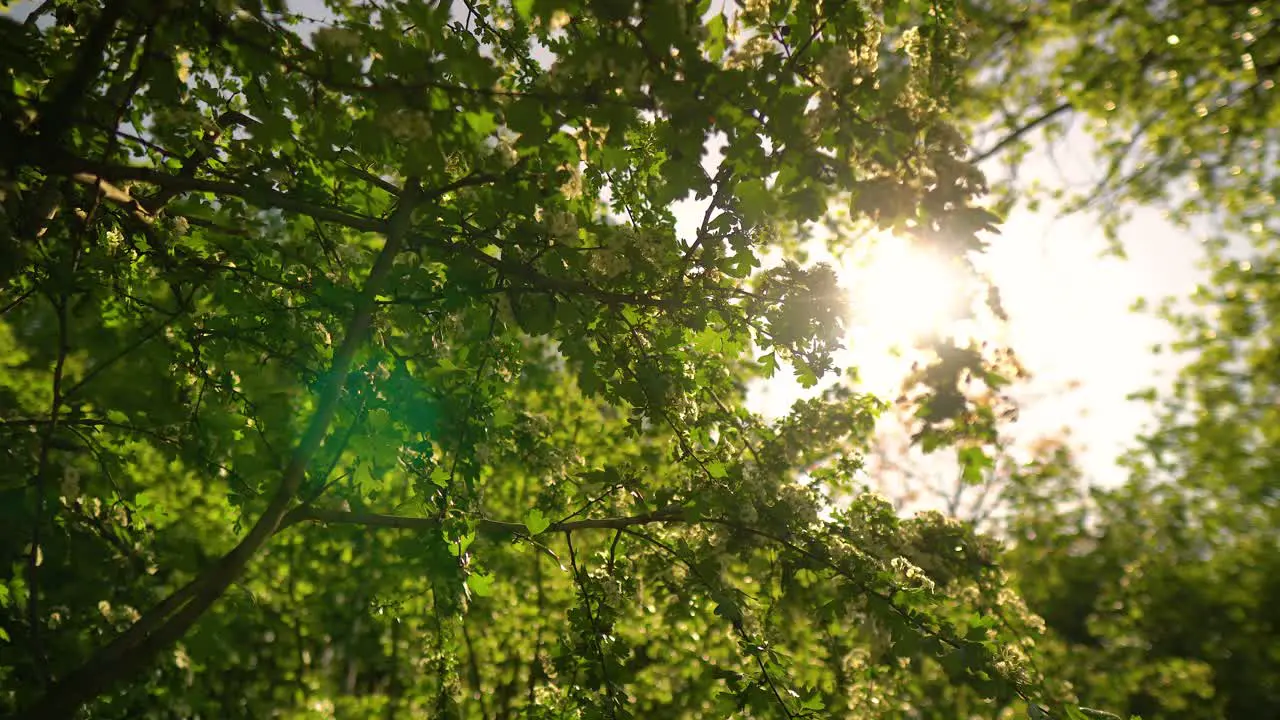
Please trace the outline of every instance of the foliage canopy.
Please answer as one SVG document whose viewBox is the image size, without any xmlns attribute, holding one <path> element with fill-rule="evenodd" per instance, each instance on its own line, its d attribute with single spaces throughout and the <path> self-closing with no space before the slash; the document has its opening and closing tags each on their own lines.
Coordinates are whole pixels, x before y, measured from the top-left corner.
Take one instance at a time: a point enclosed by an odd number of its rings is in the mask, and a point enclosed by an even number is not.
<svg viewBox="0 0 1280 720">
<path fill-rule="evenodd" d="M 320 21 L 271 2 L 109 0 L 100 4 L 54 0 L 22 23 L 0 22 L 0 187 L 3 217 L 0 341 L 0 534 L 8 561 L 0 588 L 0 707 L 41 718 L 69 717 L 86 704 L 94 717 L 249 716 L 621 717 L 898 717 L 913 702 L 898 679 L 920 671 L 969 686 L 988 703 L 1070 718 L 1081 714 L 1028 667 L 1022 642 L 1032 624 L 993 561 L 994 544 L 939 514 L 901 520 L 883 500 L 860 492 L 856 467 L 880 404 L 840 386 L 769 424 L 744 410 L 744 384 L 789 364 L 807 384 L 832 371 L 844 308 L 833 270 L 798 261 L 803 228 L 841 205 L 854 225 L 894 228 L 959 259 L 996 218 L 973 204 L 984 185 L 945 115 L 959 86 L 959 31 L 951 3 L 749 3 L 730 18 L 711 3 L 518 0 L 514 3 L 332 2 Z M 941 347 L 920 412 L 930 442 L 989 440 L 994 417 L 959 394 L 962 375 L 1002 384 L 976 348 Z M 690 197 L 706 206 L 698 227 L 681 237 L 670 204 Z M 719 159 L 703 156 L 708 140 L 723 144 Z"/>
</svg>

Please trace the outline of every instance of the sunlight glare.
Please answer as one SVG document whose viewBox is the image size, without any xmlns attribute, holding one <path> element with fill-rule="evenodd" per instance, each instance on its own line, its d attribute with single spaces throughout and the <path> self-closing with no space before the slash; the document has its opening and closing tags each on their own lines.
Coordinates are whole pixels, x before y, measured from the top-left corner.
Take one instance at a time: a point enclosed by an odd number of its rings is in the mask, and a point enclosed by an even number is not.
<svg viewBox="0 0 1280 720">
<path fill-rule="evenodd" d="M 853 325 L 871 333 L 879 340 L 895 346 L 911 346 L 934 334 L 948 335 L 955 330 L 952 326 L 962 314 L 967 296 L 962 269 L 942 257 L 924 250 L 905 240 L 889 236 L 880 239 L 858 257 L 848 258 L 843 266 L 842 281 L 850 290 Z"/>
<path fill-rule="evenodd" d="M 806 249 L 811 259 L 833 264 L 848 301 L 845 347 L 836 354 L 836 367 L 856 368 L 856 388 L 884 399 L 897 396 L 913 362 L 928 358 L 930 354 L 923 346 L 933 337 L 954 338 L 960 342 L 985 337 L 992 331 L 981 322 L 962 319 L 973 306 L 974 288 L 964 269 L 908 241 L 887 234 L 860 238 L 853 247 L 833 257 L 826 249 L 825 240 L 817 239 Z M 753 406 L 770 417 L 781 417 L 798 397 L 811 397 L 836 378 L 828 376 L 818 388 L 803 391 L 788 372 L 759 385 L 754 392 Z"/>
</svg>

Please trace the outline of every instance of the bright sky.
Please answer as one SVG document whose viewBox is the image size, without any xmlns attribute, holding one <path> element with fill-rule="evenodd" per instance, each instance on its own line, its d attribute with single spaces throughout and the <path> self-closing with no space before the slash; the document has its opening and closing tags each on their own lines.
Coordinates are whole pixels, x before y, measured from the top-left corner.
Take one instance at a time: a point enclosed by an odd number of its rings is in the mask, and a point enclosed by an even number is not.
<svg viewBox="0 0 1280 720">
<path fill-rule="evenodd" d="M 1007 219 L 1002 236 L 993 240 L 987 261 L 1011 319 L 1003 337 L 1035 377 L 1017 394 L 1023 399 L 1021 416 L 1013 433 L 1027 439 L 1070 425 L 1088 475 L 1103 483 L 1119 480 L 1114 460 L 1149 416 L 1142 404 L 1126 402 L 1126 395 L 1158 381 L 1172 367 L 1167 356 L 1152 356 L 1149 346 L 1170 338 L 1167 326 L 1155 319 L 1128 311 L 1136 297 L 1187 296 L 1200 276 L 1196 268 L 1198 241 L 1190 234 L 1172 227 L 1156 211 L 1140 211 L 1122 234 L 1128 260 L 1104 256 L 1107 246 L 1096 223 L 1086 216 L 1058 218 L 1046 210 L 1035 214 L 1020 209 Z M 912 333 L 926 330 L 937 320 L 951 284 L 946 268 L 897 244 L 862 270 L 846 267 L 844 279 L 856 292 L 862 319 L 851 330 L 845 360 L 860 367 L 866 388 L 892 399 L 905 367 L 890 352 L 892 346 L 910 342 Z M 1075 184 L 1099 175 L 1087 140 L 1078 132 L 1069 135 L 1053 158 L 1045 152 L 1033 154 L 1021 172 L 1023 180 Z M 783 368 L 777 378 L 753 392 L 752 406 L 769 416 L 783 413 L 803 392 Z M 701 208 L 688 204 L 679 210 L 680 226 L 688 233 L 701 219 Z M 319 16 L 327 15 L 320 0 L 293 0 L 292 9 Z M 12 18 L 23 19 L 33 4 L 24 0 L 9 9 Z M 916 295 L 911 302 L 902 302 L 902 287 L 910 287 Z M 1065 155 L 1076 162 L 1061 163 Z"/>
</svg>

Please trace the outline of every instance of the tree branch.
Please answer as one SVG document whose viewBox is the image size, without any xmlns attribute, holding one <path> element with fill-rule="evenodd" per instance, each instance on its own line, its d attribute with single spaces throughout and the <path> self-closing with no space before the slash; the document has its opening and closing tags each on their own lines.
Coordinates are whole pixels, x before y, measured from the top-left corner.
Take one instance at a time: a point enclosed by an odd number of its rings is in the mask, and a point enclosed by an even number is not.
<svg viewBox="0 0 1280 720">
<path fill-rule="evenodd" d="M 66 176 L 85 183 L 135 181 L 155 185 L 166 195 L 188 192 L 205 192 L 228 197 L 236 197 L 262 207 L 288 211 L 363 231 L 386 233 L 388 222 L 381 219 L 358 215 L 322 205 L 261 185 L 204 179 L 168 173 L 145 167 L 115 164 L 77 157 L 68 153 L 42 150 L 27 163 L 50 174 Z M 108 192 L 107 199 L 121 204 L 132 205 L 150 215 L 141 202 L 126 191 L 115 188 L 116 192 Z"/>
<path fill-rule="evenodd" d="M 351 524 L 374 528 L 396 529 L 426 532 L 437 531 L 441 526 L 440 518 L 399 516 L 393 515 L 317 508 L 303 505 L 291 510 L 281 522 L 276 532 L 281 532 L 294 525 L 307 522 L 326 524 Z M 654 512 L 633 516 L 589 519 L 552 523 L 542 534 L 594 529 L 616 530 L 642 525 L 658 523 L 685 523 L 690 521 L 682 516 L 678 508 L 673 507 Z M 484 518 L 477 521 L 475 531 L 495 539 L 507 539 L 517 536 L 529 536 L 528 528 L 522 523 L 502 521 Z"/>
<path fill-rule="evenodd" d="M 601 675 L 609 703 L 610 717 L 617 720 L 616 706 L 618 702 L 614 685 L 609 673 L 608 662 L 599 639 L 603 633 L 597 622 L 596 612 L 592 610 L 591 600 L 583 578 L 583 574 L 576 561 L 576 553 L 573 545 L 571 532 L 565 531 L 564 535 L 568 549 L 572 573 L 576 587 L 581 598 L 583 608 L 589 621 L 592 642 L 600 663 Z"/>
<path fill-rule="evenodd" d="M 393 214 L 386 224 L 386 241 L 364 284 L 343 339 L 332 360 L 330 370 L 317 399 L 316 408 L 266 509 L 245 538 L 233 549 L 178 594 L 186 595 L 185 602 L 164 601 L 106 646 L 81 667 L 65 676 L 24 713 L 27 718 L 71 718 L 81 705 L 110 688 L 115 683 L 140 671 L 157 653 L 181 637 L 244 571 L 249 562 L 276 532 L 299 491 L 311 459 L 320 448 L 338 405 L 348 372 L 371 327 L 377 298 L 409 231 L 412 213 L 423 197 L 416 177 L 408 181 Z"/>
<path fill-rule="evenodd" d="M 94 95 L 91 88 L 105 62 L 104 56 L 109 42 L 125 12 L 127 2 L 122 0 L 106 3 L 80 49 L 74 67 L 63 85 L 40 110 L 33 129 L 44 144 L 56 145 L 72 124 L 76 115 L 75 109 L 83 104 L 85 99 Z"/>
<path fill-rule="evenodd" d="M 69 352 L 67 296 L 63 295 L 52 299 L 56 311 L 58 346 L 52 381 L 49 420 L 42 435 L 38 462 L 34 480 L 35 512 L 28 555 L 28 596 L 27 609 L 31 648 L 44 673 L 48 673 L 46 656 L 41 641 L 42 622 L 39 602 L 42 531 L 45 520 L 47 484 L 53 437 L 58 427 L 64 398 L 63 389 L 65 365 Z"/>
<path fill-rule="evenodd" d="M 634 305 L 670 309 L 677 304 L 671 299 L 642 294 L 622 293 L 601 289 L 580 280 L 552 277 L 538 272 L 525 264 L 491 256 L 472 246 L 463 243 L 446 244 L 430 238 L 421 238 L 424 243 L 453 252 L 458 252 L 497 271 L 506 277 L 518 280 L 534 289 L 568 296 L 576 295 L 592 299 L 606 305 Z M 468 228 L 474 232 L 478 229 Z"/>
<path fill-rule="evenodd" d="M 460 623 L 468 658 L 469 678 L 473 696 L 477 699 L 479 706 L 482 720 L 491 720 L 485 697 L 479 665 L 467 620 L 469 614 L 463 614 Z"/>
<path fill-rule="evenodd" d="M 971 163 L 978 164 L 996 155 L 1037 128 L 1073 108 L 1069 101 L 1065 101 L 1047 110 L 1024 125 L 1012 131 L 986 150 L 977 154 L 970 159 Z"/>
<path fill-rule="evenodd" d="M 115 184 L 121 181 L 136 181 L 154 185 L 166 192 L 205 192 L 242 199 L 262 207 L 288 211 L 362 231 L 385 233 L 388 229 L 388 221 L 350 213 L 263 186 L 197 178 L 163 172 L 150 168 L 106 163 L 52 152 L 34 164 L 49 173 L 64 175 L 83 183 L 95 185 L 103 190 L 105 198 L 130 209 L 137 217 L 149 223 L 155 219 L 140 200 Z M 458 253 L 489 266 L 507 276 L 519 279 L 533 288 L 549 292 L 587 297 L 608 305 L 627 304 L 670 309 L 674 303 L 669 299 L 640 294 L 621 293 L 601 289 L 581 281 L 544 275 L 520 263 L 493 257 L 469 245 L 461 243 L 447 243 L 418 234 L 411 240 L 452 253 Z M 475 173 L 423 193 L 422 201 L 430 201 L 461 188 L 485 184 L 498 180 L 500 176 Z"/>
</svg>

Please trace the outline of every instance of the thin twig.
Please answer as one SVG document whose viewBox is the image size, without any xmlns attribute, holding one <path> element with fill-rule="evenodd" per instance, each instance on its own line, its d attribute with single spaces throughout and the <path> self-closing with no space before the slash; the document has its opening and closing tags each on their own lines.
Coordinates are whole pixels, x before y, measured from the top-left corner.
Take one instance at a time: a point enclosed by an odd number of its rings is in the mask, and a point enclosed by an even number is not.
<svg viewBox="0 0 1280 720">
<path fill-rule="evenodd" d="M 34 293 L 36 289 L 34 286 L 24 291 L 11 301 L 0 308 L 0 316 L 6 314 L 17 307 Z"/>
<path fill-rule="evenodd" d="M 1018 128 L 1012 131 L 986 150 L 978 153 L 968 161 L 974 164 L 979 164 L 1004 150 L 1009 146 L 1019 141 L 1030 132 L 1073 108 L 1072 103 L 1065 101 L 1045 111 L 1040 115 Z"/>
<path fill-rule="evenodd" d="M 42 563 L 42 532 L 46 507 L 46 488 L 53 437 L 58 428 L 63 400 L 62 386 L 66 360 L 70 351 L 69 344 L 67 308 L 67 296 L 52 299 L 57 319 L 57 355 L 53 372 L 49 417 L 41 439 L 40 453 L 34 480 L 35 506 L 28 560 L 28 594 L 27 613 L 33 654 L 47 675 L 47 659 L 41 643 L 40 586 L 39 567 Z"/>
<path fill-rule="evenodd" d="M 476 655 L 467 620 L 468 614 L 463 614 L 461 621 L 461 627 L 468 658 L 469 672 L 469 679 L 474 697 L 478 699 L 482 720 L 489 720 L 489 713 L 485 699 L 485 693 L 482 686 L 478 660 Z"/>
<path fill-rule="evenodd" d="M 596 616 L 580 570 L 576 562 L 576 555 L 571 532 L 566 531 L 564 534 L 568 548 L 572 573 L 591 627 L 591 638 L 600 662 L 602 678 L 609 704 L 610 716 L 616 720 L 616 708 L 617 700 L 614 688 L 609 672 L 608 663 L 600 643 L 600 637 L 603 633 L 597 623 Z"/>
</svg>

